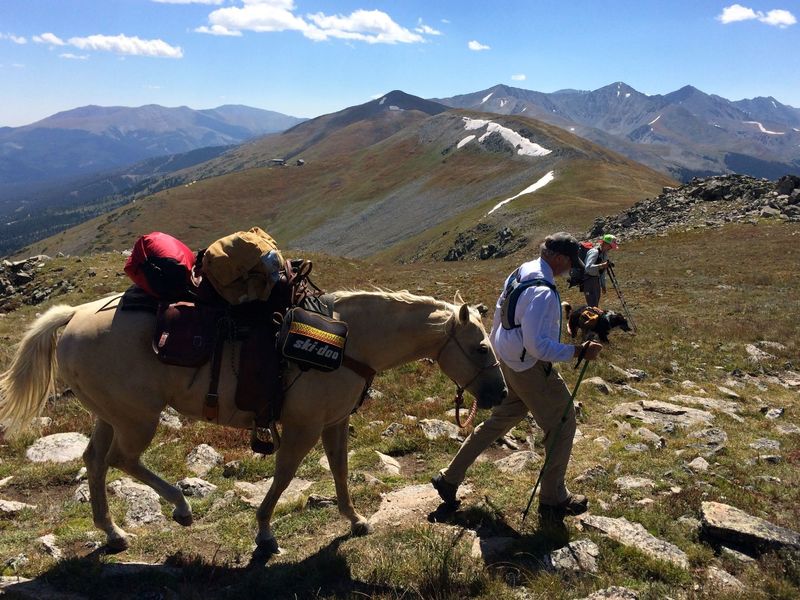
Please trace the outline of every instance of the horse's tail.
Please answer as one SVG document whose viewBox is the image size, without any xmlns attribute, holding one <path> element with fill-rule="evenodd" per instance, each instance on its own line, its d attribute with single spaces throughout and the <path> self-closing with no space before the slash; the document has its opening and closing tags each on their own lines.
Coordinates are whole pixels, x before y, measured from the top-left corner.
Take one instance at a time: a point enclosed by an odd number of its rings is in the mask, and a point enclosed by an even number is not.
<svg viewBox="0 0 800 600">
<path fill-rule="evenodd" d="M 29 428 L 34 417 L 40 415 L 47 399 L 54 389 L 54 381 L 57 364 L 55 352 L 57 335 L 57 330 L 68 323 L 74 316 L 78 308 L 60 304 L 50 309 L 34 321 L 23 337 L 8 369 L 0 375 L 0 427 L 5 428 L 5 434 L 10 437 L 22 432 Z"/>
</svg>

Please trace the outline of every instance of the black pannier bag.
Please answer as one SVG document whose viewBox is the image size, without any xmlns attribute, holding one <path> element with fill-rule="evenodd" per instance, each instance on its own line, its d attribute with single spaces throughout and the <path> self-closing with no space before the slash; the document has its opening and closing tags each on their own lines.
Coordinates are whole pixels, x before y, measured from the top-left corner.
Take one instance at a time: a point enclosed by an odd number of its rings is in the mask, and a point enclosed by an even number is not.
<svg viewBox="0 0 800 600">
<path fill-rule="evenodd" d="M 295 306 L 286 313 L 278 337 L 278 347 L 283 356 L 299 364 L 302 369 L 312 368 L 328 372 L 338 369 L 341 365 L 344 357 L 348 324 Z"/>
</svg>

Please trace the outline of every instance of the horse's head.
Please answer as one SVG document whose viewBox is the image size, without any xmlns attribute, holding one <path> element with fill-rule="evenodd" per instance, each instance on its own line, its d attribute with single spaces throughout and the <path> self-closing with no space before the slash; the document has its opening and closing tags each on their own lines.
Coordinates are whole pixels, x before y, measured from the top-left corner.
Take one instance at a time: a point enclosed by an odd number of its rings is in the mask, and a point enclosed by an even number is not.
<svg viewBox="0 0 800 600">
<path fill-rule="evenodd" d="M 477 399 L 479 408 L 489 408 L 500 403 L 508 392 L 500 367 L 482 322 L 477 308 L 471 308 L 466 304 L 462 304 L 448 324 L 448 339 L 442 347 L 438 359 L 440 367 L 458 386 L 470 392 Z"/>
</svg>

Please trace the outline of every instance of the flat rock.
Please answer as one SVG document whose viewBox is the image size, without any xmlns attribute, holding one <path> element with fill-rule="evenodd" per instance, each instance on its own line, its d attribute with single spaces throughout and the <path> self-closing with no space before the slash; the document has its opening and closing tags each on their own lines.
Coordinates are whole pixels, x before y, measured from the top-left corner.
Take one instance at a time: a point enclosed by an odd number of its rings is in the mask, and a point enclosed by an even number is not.
<svg viewBox="0 0 800 600">
<path fill-rule="evenodd" d="M 654 448 L 660 449 L 666 446 L 666 439 L 663 437 L 658 435 L 645 427 L 639 427 L 634 433 L 646 443 Z"/>
<path fill-rule="evenodd" d="M 800 434 L 800 427 L 795 424 L 791 423 L 781 423 L 776 426 L 777 432 L 782 435 L 787 435 Z"/>
<path fill-rule="evenodd" d="M 722 386 L 717 386 L 718 392 L 727 397 L 731 399 L 740 399 L 740 395 L 732 389 Z"/>
<path fill-rule="evenodd" d="M 718 452 L 726 447 L 728 439 L 727 433 L 719 428 L 713 427 L 691 432 L 688 437 L 699 441 L 689 444 L 690 448 L 698 450 L 705 456 L 709 456 Z"/>
<path fill-rule="evenodd" d="M 382 495 L 381 503 L 377 511 L 368 520 L 374 525 L 386 525 L 393 526 L 409 522 L 419 523 L 427 521 L 427 515 L 438 507 L 442 500 L 431 484 L 419 484 L 402 488 Z M 459 489 L 459 495 L 463 496 L 472 490 L 469 486 L 462 485 Z"/>
<path fill-rule="evenodd" d="M 216 466 L 223 464 L 224 460 L 222 456 L 212 447 L 206 444 L 200 444 L 187 454 L 186 463 L 190 471 L 202 478 Z"/>
<path fill-rule="evenodd" d="M 8 484 L 14 477 L 15 476 L 7 476 L 7 477 L 0 479 L 0 488 L 1 488 Z"/>
<path fill-rule="evenodd" d="M 217 486 L 209 482 L 197 477 L 187 477 L 177 482 L 177 486 L 181 489 L 185 496 L 203 498 L 208 496 L 217 490 Z"/>
<path fill-rule="evenodd" d="M 494 463 L 498 469 L 505 473 L 512 474 L 522 473 L 529 465 L 533 465 L 542 460 L 538 454 L 532 451 L 520 451 L 498 460 Z"/>
<path fill-rule="evenodd" d="M 584 380 L 584 385 L 589 385 L 593 387 L 602 393 L 606 395 L 610 395 L 614 393 L 614 391 L 610 384 L 602 378 L 598 376 L 594 376 Z"/>
<path fill-rule="evenodd" d="M 616 479 L 614 483 L 619 488 L 623 490 L 638 489 L 655 487 L 655 484 L 653 480 L 648 478 L 632 476 L 625 476 Z"/>
<path fill-rule="evenodd" d="M 626 394 L 636 396 L 642 398 L 646 398 L 650 395 L 646 392 L 633 387 L 627 384 L 618 384 L 618 390 Z"/>
<path fill-rule="evenodd" d="M 780 444 L 777 440 L 773 440 L 765 438 L 759 438 L 749 444 L 749 447 L 761 451 L 776 451 L 780 450 Z"/>
<path fill-rule="evenodd" d="M 88 445 L 89 440 L 84 434 L 74 432 L 52 434 L 39 439 L 26 450 L 26 457 L 33 462 L 54 462 L 59 463 L 68 462 L 80 458 Z"/>
<path fill-rule="evenodd" d="M 387 473 L 395 475 L 399 475 L 401 470 L 401 465 L 395 458 L 377 451 L 375 451 L 379 458 L 383 469 Z"/>
<path fill-rule="evenodd" d="M 636 402 L 618 404 L 611 412 L 611 416 L 619 416 L 632 419 L 645 424 L 651 424 L 664 426 L 669 425 L 681 427 L 688 427 L 700 424 L 708 425 L 713 421 L 714 417 L 711 413 L 706 411 L 660 401 L 641 400 Z"/>
<path fill-rule="evenodd" d="M 796 550 L 800 549 L 800 533 L 786 528 L 775 525 L 761 518 L 750 515 L 735 507 L 721 503 L 708 501 L 701 504 L 701 521 L 704 534 L 711 538 L 724 542 L 730 542 L 734 544 L 751 550 L 756 553 L 786 548 Z"/>
<path fill-rule="evenodd" d="M 16 501 L 0 499 L 0 514 L 5 515 L 11 515 L 26 509 L 35 510 L 38 506 Z"/>
<path fill-rule="evenodd" d="M 596 559 L 600 553 L 598 546 L 593 541 L 586 539 L 571 542 L 566 546 L 558 549 L 550 553 L 545 559 L 545 567 L 549 570 L 565 573 L 598 573 L 598 568 Z"/>
<path fill-rule="evenodd" d="M 708 462 L 702 457 L 698 457 L 687 464 L 688 468 L 697 473 L 706 472 L 710 466 Z"/>
<path fill-rule="evenodd" d="M 757 364 L 766 361 L 777 358 L 775 356 L 759 348 L 752 344 L 748 344 L 745 346 L 745 350 L 750 361 Z"/>
<path fill-rule="evenodd" d="M 625 369 L 617 366 L 609 362 L 608 365 L 612 370 L 614 374 L 613 377 L 615 382 L 618 383 L 628 381 L 641 381 L 645 376 L 644 371 L 638 370 Z"/>
<path fill-rule="evenodd" d="M 435 440 L 444 438 L 455 439 L 459 439 L 459 430 L 458 425 L 437 419 L 423 419 L 419 421 L 419 425 L 422 430 L 425 437 L 430 440 Z"/>
<path fill-rule="evenodd" d="M 52 533 L 40 537 L 36 540 L 44 550 L 56 560 L 59 560 L 62 556 L 62 550 L 56 546 L 56 536 Z"/>
<path fill-rule="evenodd" d="M 688 568 L 689 564 L 687 555 L 675 545 L 652 535 L 639 523 L 633 523 L 624 518 L 615 518 L 591 515 L 582 515 L 577 518 L 582 525 L 598 530 L 611 539 L 627 546 L 633 547 L 653 558 L 669 562 L 683 568 Z"/>
<path fill-rule="evenodd" d="M 702 406 L 703 408 L 723 413 L 738 422 L 743 422 L 743 418 L 739 414 L 741 407 L 738 403 L 730 401 L 696 396 L 684 394 L 680 394 L 671 397 L 669 401 L 681 404 L 688 404 L 698 406 Z"/>
<path fill-rule="evenodd" d="M 714 590 L 735 592 L 745 590 L 744 584 L 735 577 L 726 571 L 715 566 L 710 566 L 706 572 L 706 585 Z"/>
<path fill-rule="evenodd" d="M 243 482 L 234 482 L 234 489 L 239 495 L 243 502 L 253 507 L 258 508 L 263 500 L 273 481 L 272 476 L 268 479 L 259 481 L 255 483 Z M 303 497 L 305 490 L 312 486 L 314 482 L 298 478 L 294 478 L 285 489 L 276 505 L 279 506 L 299 500 Z"/>
<path fill-rule="evenodd" d="M 134 526 L 140 526 L 165 522 L 165 518 L 161 511 L 160 498 L 156 491 L 148 486 L 135 482 L 128 477 L 111 482 L 108 486 L 114 494 L 123 498 L 128 508 L 125 518 L 126 525 Z"/>
</svg>

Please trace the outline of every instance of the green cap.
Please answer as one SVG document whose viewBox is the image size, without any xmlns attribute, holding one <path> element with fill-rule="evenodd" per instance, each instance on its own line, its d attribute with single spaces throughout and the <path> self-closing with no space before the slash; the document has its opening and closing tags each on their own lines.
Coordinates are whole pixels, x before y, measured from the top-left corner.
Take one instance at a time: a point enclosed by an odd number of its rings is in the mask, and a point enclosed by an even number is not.
<svg viewBox="0 0 800 600">
<path fill-rule="evenodd" d="M 601 237 L 602 241 L 610 245 L 614 249 L 618 248 L 619 244 L 618 243 L 617 237 L 611 234 L 606 234 Z"/>
</svg>

